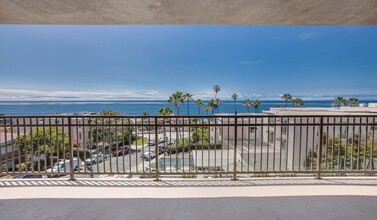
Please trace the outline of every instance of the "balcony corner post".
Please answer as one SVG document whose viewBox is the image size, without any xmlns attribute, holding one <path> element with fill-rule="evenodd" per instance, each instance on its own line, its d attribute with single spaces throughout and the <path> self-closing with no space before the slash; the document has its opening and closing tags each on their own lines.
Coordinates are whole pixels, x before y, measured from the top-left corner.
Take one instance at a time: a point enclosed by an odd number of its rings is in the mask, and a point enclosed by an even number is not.
<svg viewBox="0 0 377 220">
<path fill-rule="evenodd" d="M 68 117 L 68 126 L 69 142 L 69 152 L 70 168 L 70 176 L 69 181 L 75 181 L 74 174 L 74 169 L 75 169 L 74 165 L 73 154 L 72 137 L 72 131 L 71 122 L 72 118 L 70 117 Z"/>
<path fill-rule="evenodd" d="M 234 151 L 233 166 L 234 164 L 233 169 L 233 178 L 230 180 L 234 181 L 238 180 L 237 175 L 237 133 L 238 135 L 237 128 L 237 116 L 235 113 L 234 121 L 235 119 L 234 125 L 235 123 L 234 132 L 234 147 L 233 149 Z"/>
<path fill-rule="evenodd" d="M 322 149 L 322 143 L 323 125 L 323 117 L 320 118 L 320 123 L 318 139 L 318 145 L 317 162 L 317 166 L 316 179 L 322 179 L 321 176 L 321 171 Z"/>
<path fill-rule="evenodd" d="M 153 118 L 155 119 L 155 124 L 154 128 L 155 132 L 155 156 L 156 154 L 155 159 L 155 168 L 156 170 L 155 177 L 154 181 L 161 181 L 159 177 L 159 163 L 158 165 L 159 159 L 158 161 L 159 157 L 159 153 L 158 140 L 158 117 Z"/>
</svg>

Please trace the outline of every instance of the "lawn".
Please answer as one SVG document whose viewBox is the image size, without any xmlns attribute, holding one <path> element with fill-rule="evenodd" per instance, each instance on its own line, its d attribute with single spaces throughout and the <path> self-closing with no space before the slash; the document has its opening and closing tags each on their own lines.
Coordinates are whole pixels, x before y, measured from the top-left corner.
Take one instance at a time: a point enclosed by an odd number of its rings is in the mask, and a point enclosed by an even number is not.
<svg viewBox="0 0 377 220">
<path fill-rule="evenodd" d="M 149 141 L 149 139 L 145 137 L 144 138 L 140 137 L 137 137 L 137 139 L 133 141 L 132 140 L 132 145 L 140 145 L 144 144 L 144 145 L 148 143 Z"/>
</svg>

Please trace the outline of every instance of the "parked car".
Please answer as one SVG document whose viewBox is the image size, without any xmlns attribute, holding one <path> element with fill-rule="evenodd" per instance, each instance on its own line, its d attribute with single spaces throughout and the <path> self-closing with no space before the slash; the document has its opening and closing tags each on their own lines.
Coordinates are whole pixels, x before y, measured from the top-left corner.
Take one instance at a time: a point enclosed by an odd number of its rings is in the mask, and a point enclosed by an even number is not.
<svg viewBox="0 0 377 220">
<path fill-rule="evenodd" d="M 64 168 L 66 172 L 70 172 L 70 160 L 66 160 L 64 161 L 60 161 L 59 163 L 55 163 L 52 167 L 47 169 L 46 171 L 47 173 L 51 173 L 64 172 Z M 78 171 L 79 163 L 81 166 L 82 160 L 81 162 L 80 158 L 73 158 L 73 163 L 74 171 Z M 55 176 L 53 175 L 47 175 L 50 176 Z"/>
<path fill-rule="evenodd" d="M 105 154 L 104 157 L 105 160 L 109 159 L 114 156 L 115 156 L 115 153 L 110 153 L 112 154 L 108 153 L 110 154 Z"/>
<path fill-rule="evenodd" d="M 164 153 L 166 149 L 164 145 L 165 144 L 160 144 L 158 147 L 159 151 L 159 155 L 160 154 Z"/>
<path fill-rule="evenodd" d="M 165 141 L 165 139 L 161 137 L 161 138 L 158 139 L 158 143 L 161 144 L 159 143 L 164 143 Z"/>
<path fill-rule="evenodd" d="M 117 153 L 115 153 L 119 156 L 127 154 L 130 152 L 130 147 L 128 146 L 121 146 L 120 148 L 119 146 Z"/>
<path fill-rule="evenodd" d="M 93 165 L 94 164 L 98 163 L 103 162 L 104 158 L 103 159 L 103 154 L 94 154 L 96 155 L 92 155 L 91 160 L 90 158 L 85 161 L 90 161 L 88 162 L 92 161 Z"/>
<path fill-rule="evenodd" d="M 155 140 L 150 140 L 148 144 L 148 146 L 154 146 L 156 144 Z"/>
<path fill-rule="evenodd" d="M 146 151 L 148 152 L 144 152 L 141 156 L 141 158 L 142 158 L 147 161 L 148 161 L 154 158 L 155 156 L 156 158 L 156 155 L 154 151 Z"/>
<path fill-rule="evenodd" d="M 39 157 L 35 152 L 33 156 L 33 161 L 36 162 L 40 161 L 44 161 L 46 157 L 45 156 L 44 154 L 40 154 Z M 31 157 L 30 155 L 29 157 Z"/>
</svg>

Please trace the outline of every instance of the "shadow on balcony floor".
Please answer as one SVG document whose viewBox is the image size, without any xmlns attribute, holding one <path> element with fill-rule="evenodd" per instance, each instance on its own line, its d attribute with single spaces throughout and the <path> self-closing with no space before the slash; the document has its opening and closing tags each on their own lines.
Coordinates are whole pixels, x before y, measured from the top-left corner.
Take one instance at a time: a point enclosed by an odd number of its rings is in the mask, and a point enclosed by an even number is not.
<svg viewBox="0 0 377 220">
<path fill-rule="evenodd" d="M 215 219 L 219 220 L 226 219 L 264 219 L 268 220 L 277 219 L 301 220 L 334 219 L 376 219 L 376 212 L 375 205 L 377 202 L 377 197 L 367 196 L 294 196 L 292 197 L 238 198 L 193 198 L 153 199 L 149 198 L 135 199 L 28 199 L 0 200 L 0 210 L 2 219 L 90 219 Z"/>
<path fill-rule="evenodd" d="M 351 178 L 353 177 L 331 178 L 329 177 L 319 180 L 312 178 L 264 178 L 242 179 L 236 181 L 232 181 L 228 179 L 203 179 L 199 180 L 195 179 L 181 179 L 177 180 L 167 179 L 160 181 L 154 181 L 150 179 L 146 180 L 139 180 L 129 179 L 125 180 L 113 179 L 78 179 L 74 181 L 69 181 L 66 179 L 46 179 L 24 180 L 0 180 L 0 187 L 63 187 L 122 187 L 245 187 L 256 186 L 254 187 L 263 186 L 300 186 L 323 185 L 358 186 L 377 186 L 377 178 L 372 177 L 368 178 Z"/>
</svg>

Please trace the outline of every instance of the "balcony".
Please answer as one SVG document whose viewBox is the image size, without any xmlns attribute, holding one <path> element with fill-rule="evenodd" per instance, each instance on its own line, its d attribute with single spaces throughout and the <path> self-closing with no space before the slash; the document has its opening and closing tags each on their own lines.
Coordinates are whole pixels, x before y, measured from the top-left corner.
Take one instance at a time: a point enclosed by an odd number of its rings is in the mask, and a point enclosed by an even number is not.
<svg viewBox="0 0 377 220">
<path fill-rule="evenodd" d="M 241 115 L 189 116 L 91 116 L 83 115 L 33 116 L 1 116 L 2 125 L 0 130 L 1 150 L 1 172 L 3 176 L 13 177 L 21 174 L 38 175 L 45 177 L 62 177 L 69 175 L 70 179 L 94 177 L 118 176 L 130 178 L 152 178 L 156 180 L 173 177 L 208 178 L 221 178 L 235 179 L 262 176 L 315 176 L 319 178 L 323 175 L 375 175 L 377 168 L 377 138 L 375 133 L 376 115 L 372 114 L 328 115 L 317 116 L 307 115 Z M 256 128 L 250 131 L 250 127 Z"/>
</svg>

